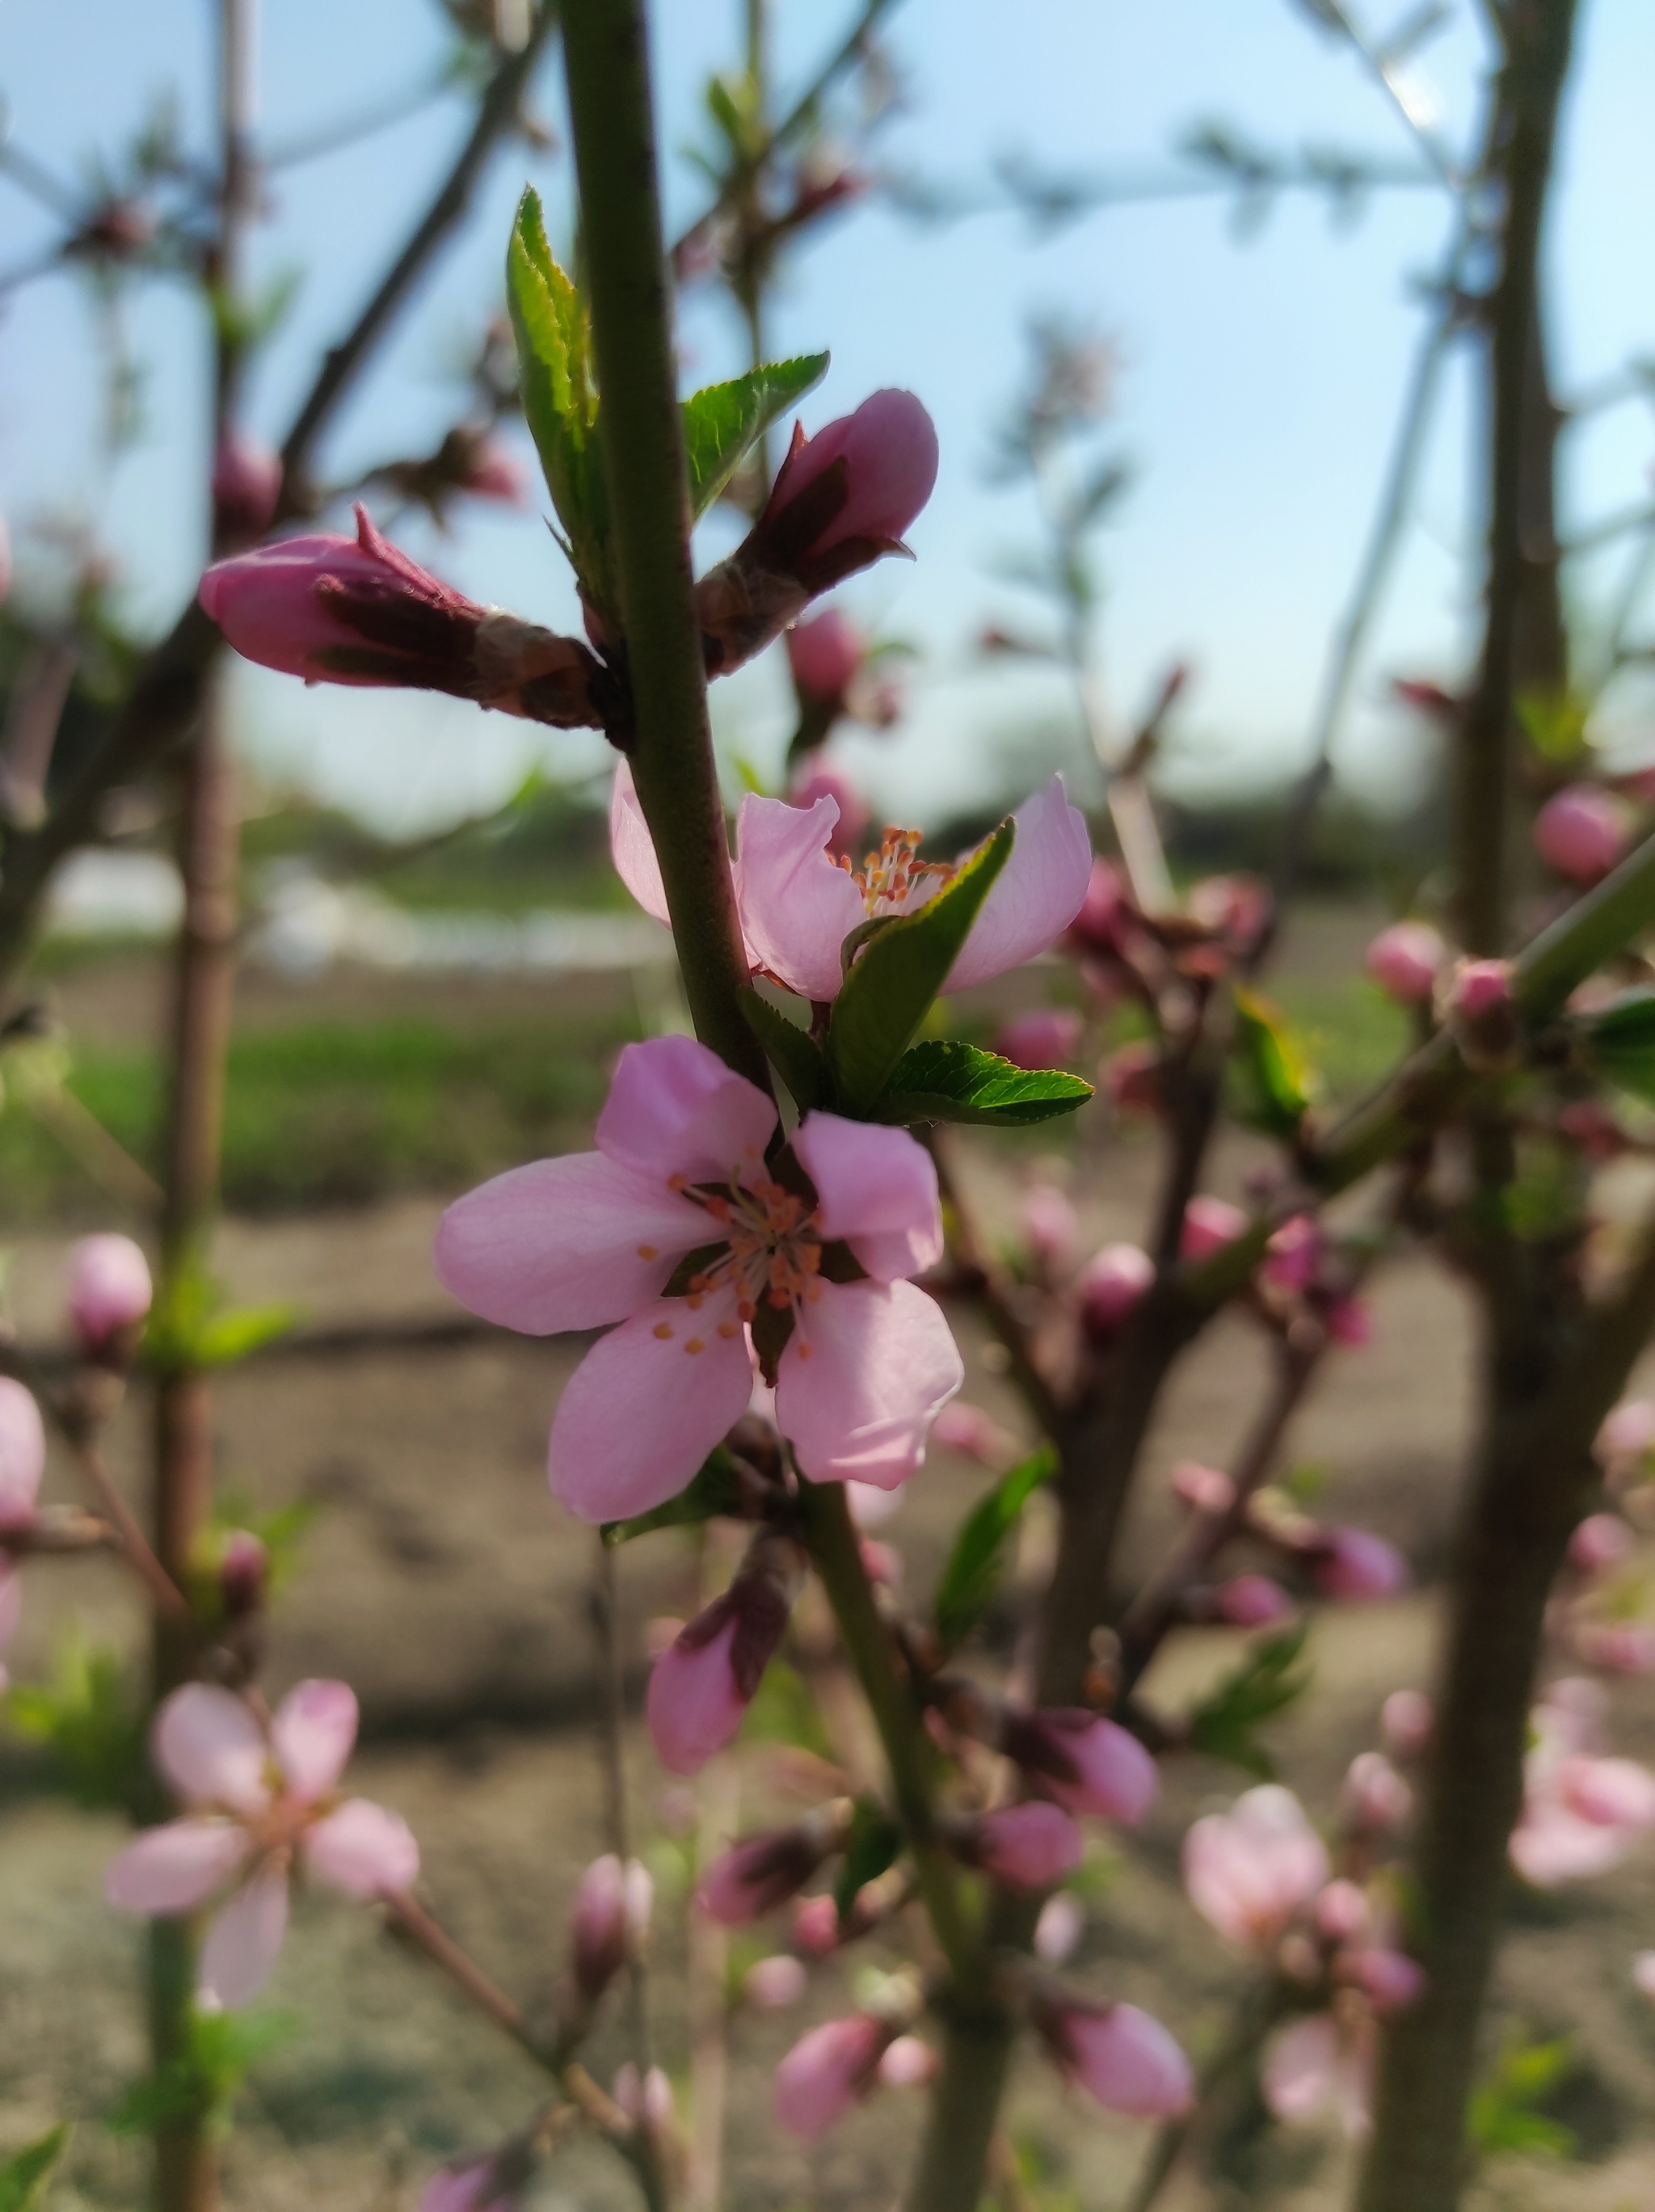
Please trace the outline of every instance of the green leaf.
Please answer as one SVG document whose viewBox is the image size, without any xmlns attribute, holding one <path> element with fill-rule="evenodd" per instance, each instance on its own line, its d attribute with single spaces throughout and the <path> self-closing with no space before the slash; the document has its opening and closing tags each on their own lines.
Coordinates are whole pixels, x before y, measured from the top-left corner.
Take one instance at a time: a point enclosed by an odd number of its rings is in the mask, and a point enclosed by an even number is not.
<svg viewBox="0 0 1655 2212">
<path fill-rule="evenodd" d="M 933 1609 L 934 1627 L 946 1651 L 954 1650 L 987 1609 L 1002 1574 L 1007 1539 L 1015 1526 L 1029 1497 L 1055 1474 L 1058 1458 L 1050 1446 L 1042 1446 L 1008 1473 L 978 1502 L 960 1528 L 937 1587 Z"/>
<path fill-rule="evenodd" d="M 1311 1668 L 1300 1662 L 1308 1627 L 1301 1622 L 1255 1644 L 1242 1661 L 1192 1713 L 1188 1725 L 1191 1746 L 1268 1780 L 1274 1773 L 1273 1761 L 1254 1739 L 1255 1730 L 1298 1698 L 1310 1684 Z"/>
<path fill-rule="evenodd" d="M 130 1809 L 138 1798 L 146 1771 L 146 1723 L 140 1687 L 122 1658 L 114 1651 L 93 1645 L 77 1638 L 59 1648 L 48 1682 L 14 1686 L 4 1698 L 4 1711 L 16 1731 L 44 1747 L 62 1790 L 75 1802 L 88 1809 Z"/>
<path fill-rule="evenodd" d="M 828 1103 L 829 1087 L 828 1070 L 821 1051 L 806 1032 L 750 987 L 741 991 L 744 1016 L 773 1066 L 778 1069 L 801 1114 Z"/>
<path fill-rule="evenodd" d="M 592 375 L 589 318 L 583 301 L 549 247 L 539 197 L 530 187 L 520 201 L 506 258 L 507 299 L 517 347 L 523 408 L 577 574 L 597 605 L 613 611 L 614 600 L 609 575 L 607 499 L 597 433 L 598 399 Z"/>
<path fill-rule="evenodd" d="M 1603 1008 L 1580 1022 L 1579 1033 L 1585 1058 L 1594 1073 L 1648 1103 L 1655 1103 L 1655 991 L 1633 990 L 1622 994 Z"/>
<path fill-rule="evenodd" d="M 875 1118 L 891 1122 L 944 1121 L 1009 1127 L 1029 1126 L 1076 1109 L 1093 1096 L 1093 1086 L 1079 1077 L 1058 1070 L 1031 1071 L 961 1041 L 927 1040 L 913 1046 L 902 1056 L 873 1110 Z"/>
<path fill-rule="evenodd" d="M 300 1316 L 300 1308 L 292 1304 L 275 1303 L 264 1305 L 233 1310 L 210 1319 L 201 1329 L 192 1346 L 192 1364 L 203 1367 L 221 1367 L 233 1364 L 292 1331 Z"/>
<path fill-rule="evenodd" d="M 741 1733 L 743 1741 L 781 1742 L 796 1746 L 832 1763 L 834 1750 L 807 1683 L 798 1671 L 782 1660 L 772 1659 L 743 1718 Z"/>
<path fill-rule="evenodd" d="M 865 1117 L 879 1099 L 941 988 L 977 915 L 1011 851 L 1015 829 L 1009 818 L 991 836 L 940 893 L 918 910 L 885 923 L 860 951 L 835 1001 L 828 1040 L 828 1056 L 840 1108 L 852 1117 Z"/>
<path fill-rule="evenodd" d="M 856 1801 L 844 1856 L 833 1894 L 841 1921 L 849 1912 L 860 1889 L 888 1870 L 898 1856 L 902 1842 L 901 1830 L 886 1811 L 872 1800 L 860 1798 Z"/>
<path fill-rule="evenodd" d="M 1586 733 L 1592 702 L 1567 688 L 1527 687 L 1519 693 L 1516 702 L 1517 720 L 1541 758 L 1560 766 L 1577 760 L 1588 750 Z"/>
<path fill-rule="evenodd" d="M 0 2166 L 0 2212 L 34 2212 L 42 2203 L 52 2172 L 69 2141 L 74 2124 L 64 2121 Z"/>
<path fill-rule="evenodd" d="M 640 1516 L 601 1524 L 603 1543 L 612 1547 L 663 1528 L 698 1524 L 718 1516 L 737 1516 L 745 1500 L 735 1460 L 722 1444 L 714 1449 L 686 1489 L 661 1505 Z"/>
<path fill-rule="evenodd" d="M 692 516 L 698 519 L 719 495 L 762 431 L 822 378 L 828 363 L 829 355 L 826 351 L 759 367 L 726 382 L 702 389 L 682 403 L 682 430 Z"/>
<path fill-rule="evenodd" d="M 1567 2159 L 1575 2153 L 1578 2140 L 1571 2129 L 1535 2108 L 1576 2069 L 1573 2051 L 1567 2038 L 1537 2043 L 1508 2042 L 1488 2075 L 1473 2094 L 1468 2114 L 1468 2132 L 1473 2147 L 1483 2156 L 1499 2151 L 1535 2153 Z"/>
<path fill-rule="evenodd" d="M 1318 1091 L 1318 1079 L 1281 1009 L 1259 994 L 1239 987 L 1234 993 L 1236 1033 L 1233 1069 L 1237 1116 L 1248 1125 L 1280 1138 L 1292 1136 Z"/>
<path fill-rule="evenodd" d="M 221 2133 L 228 2124 L 231 2106 L 250 2065 L 295 2033 L 292 2017 L 277 2013 L 228 2011 L 214 2014 L 191 2011 L 185 2048 L 157 2072 L 130 2085 L 107 2120 L 108 2128 L 117 2135 L 155 2134 L 159 2129 L 185 2122 L 203 2123 L 214 2134 Z"/>
</svg>

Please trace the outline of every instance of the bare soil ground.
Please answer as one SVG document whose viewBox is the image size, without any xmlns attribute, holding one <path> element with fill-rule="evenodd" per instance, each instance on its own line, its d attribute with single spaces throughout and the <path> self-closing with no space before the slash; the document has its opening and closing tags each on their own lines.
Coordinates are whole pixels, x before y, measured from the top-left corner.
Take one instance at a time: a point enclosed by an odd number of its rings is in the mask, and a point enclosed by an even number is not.
<svg viewBox="0 0 1655 2212">
<path fill-rule="evenodd" d="M 252 1364 L 223 1376 L 216 1397 L 222 1479 L 263 1506 L 306 1495 L 323 1510 L 272 1628 L 271 1692 L 306 1674 L 344 1675 L 361 1697 L 367 1740 L 353 1781 L 407 1814 L 421 1838 L 432 1906 L 503 1985 L 533 2005 L 548 2002 L 574 1879 L 603 1843 L 587 1596 L 593 1540 L 553 1509 L 543 1488 L 546 1421 L 580 1346 L 500 1338 L 419 1357 Z M 231 2212 L 400 2212 L 438 2158 L 486 2143 L 522 2119 L 538 2094 L 533 2070 L 361 1910 L 319 1896 L 304 1901 L 270 1998 L 294 2031 L 256 2066 L 226 2159 Z M 1332 1363 L 1294 1432 L 1293 1455 L 1326 1465 L 1329 1507 L 1396 1537 L 1414 1560 L 1422 1591 L 1391 1605 L 1329 1610 L 1313 1628 L 1314 1689 L 1273 1734 L 1283 1775 L 1325 1816 L 1348 1758 L 1370 1742 L 1384 1694 L 1428 1677 L 1434 1607 L 1468 1418 L 1469 1316 L 1456 1291 L 1424 1262 L 1403 1261 L 1377 1284 L 1373 1346 Z M 135 1982 L 141 1932 L 98 1901 L 117 1826 L 42 1793 L 15 1756 L 0 1762 L 0 2151 L 70 2112 L 85 2118 L 54 2208 L 141 2203 L 142 2154 L 100 2121 L 144 2063 Z M 1629 1985 L 1628 1954 L 1655 1942 L 1655 1853 L 1612 1876 L 1513 1910 L 1494 2030 L 1571 2038 L 1579 2066 L 1557 2108 L 1580 2138 L 1578 2162 L 1495 2161 L 1477 2186 L 1478 2212 L 1647 2212 L 1655 2203 L 1655 2012 Z M 1185 1902 L 1177 1874 L 1178 1840 L 1195 1812 L 1244 1786 L 1234 1771 L 1191 1758 L 1169 1763 L 1161 1800 L 1140 1833 L 1110 1839 L 1115 1873 L 1094 1899 L 1076 1978 L 1155 2008 L 1197 2052 L 1215 2041 L 1245 1973 Z M 736 2021 L 726 2201 L 733 2212 L 796 2205 L 858 2212 L 894 2204 L 919 2114 L 912 2098 L 888 2092 L 805 2153 L 767 2117 L 770 2073 L 803 2024 L 840 2008 L 860 1954 L 819 1975 L 800 2014 Z M 437 1201 L 409 1199 L 372 1213 L 224 1226 L 217 1260 L 238 1301 L 294 1296 L 317 1321 L 430 1316 L 446 1310 L 427 1260 Z M 1191 1355 L 1155 1440 L 1126 1567 L 1152 1557 L 1172 1524 L 1165 1475 L 1178 1457 L 1229 1458 L 1265 1381 L 1257 1340 L 1240 1321 L 1222 1325 Z M 1256 2129 L 1240 2114 L 1211 2175 L 1187 2177 L 1163 2200 L 1169 2212 L 1332 2212 L 1349 2156 L 1329 2136 Z M 1122 2203 L 1149 2131 L 1082 2109 L 1031 2058 L 1018 2079 L 1015 2119 L 1046 2152 L 1062 2201 L 1100 2212 Z M 107 1565 L 33 1575 L 12 1670 L 28 1680 L 71 1621 L 135 1644 L 139 1617 Z M 919 1597 L 981 1470 L 939 1450 L 893 1526 Z M 1086 1155 L 1075 1193 L 1096 1237 L 1143 1232 L 1149 1150 L 1130 1140 Z M 693 1602 L 689 1548 L 668 1534 L 621 1555 L 627 1649 L 641 1666 L 643 1620 Z M 533 2202 L 599 2212 L 631 2202 L 627 2183 L 593 2150 L 562 2154 Z M 682 2069 L 682 1900 L 665 1893 L 659 1914 L 655 2006 L 664 2063 Z M 28 1334 L 48 1328 L 57 1303 L 62 1240 L 41 1235 L 17 1247 L 10 1291 Z M 1238 1638 L 1205 1631 L 1178 1640 L 1149 1687 L 1171 1708 L 1236 1655 Z M 974 1397 L 1015 1429 L 1018 1412 L 970 1315 L 956 1315 Z M 1618 1747 L 1655 1760 L 1655 1684 L 1616 1692 Z M 990 1217 L 1009 1219 L 1022 1164 L 973 1154 L 973 1183 Z M 640 1827 L 658 1836 L 661 1776 L 636 1735 L 628 1752 Z M 131 1407 L 112 1439 L 114 1462 L 136 1494 L 143 1461 L 142 1407 Z M 1240 1151 L 1220 1160 L 1217 1187 L 1235 1190 L 1247 1162 Z M 621 2054 L 608 2028 L 593 2052 L 604 2079 Z M 53 1462 L 52 1495 L 72 1495 L 68 1468 Z M 107 1020 L 129 1019 L 130 998 L 112 993 Z"/>
</svg>

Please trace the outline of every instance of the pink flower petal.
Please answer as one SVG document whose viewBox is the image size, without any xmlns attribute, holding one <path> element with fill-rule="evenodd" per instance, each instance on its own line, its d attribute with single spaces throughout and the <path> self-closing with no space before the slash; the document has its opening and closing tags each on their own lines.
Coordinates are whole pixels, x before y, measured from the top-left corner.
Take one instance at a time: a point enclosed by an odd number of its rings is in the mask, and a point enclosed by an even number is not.
<svg viewBox="0 0 1655 2212">
<path fill-rule="evenodd" d="M 306 1866 L 313 1875 L 354 1898 L 367 1899 L 409 1888 L 418 1876 L 420 1860 L 418 1844 L 402 1816 L 371 1801 L 353 1797 L 306 1830 L 301 1844 Z"/>
<path fill-rule="evenodd" d="M 665 1299 L 645 1307 L 592 1346 L 565 1388 L 553 1422 L 549 1449 L 549 1472 L 553 1492 L 572 1512 L 595 1523 L 649 1511 L 685 1487 L 712 1449 L 747 1409 L 752 1390 L 752 1367 L 746 1334 L 736 1316 L 735 1293 L 708 1295 L 694 1312 L 685 1298 Z"/>
<path fill-rule="evenodd" d="M 779 2123 L 791 2132 L 807 2139 L 815 2138 L 849 2111 L 866 2091 L 891 2032 L 868 2014 L 858 2013 L 825 2023 L 805 2034 L 780 2061 L 773 2076 L 773 2110 Z"/>
<path fill-rule="evenodd" d="M 0 1527 L 18 1525 L 32 1519 L 45 1466 L 45 1442 L 41 1414 L 34 1398 L 23 1384 L 9 1376 L 0 1376 Z"/>
<path fill-rule="evenodd" d="M 267 1779 L 268 1748 L 263 1730 L 247 1705 L 227 1690 L 213 1685 L 189 1683 L 171 1692 L 158 1711 L 154 1734 L 155 1755 L 163 1773 L 180 1797 L 189 1803 L 222 1804 L 241 1812 L 258 1812 L 269 1805 L 270 1795 Z"/>
<path fill-rule="evenodd" d="M 665 925 L 670 922 L 658 860 L 637 795 L 630 766 L 623 757 L 615 769 L 610 800 L 609 825 L 611 855 L 615 869 L 629 892 L 646 913 Z"/>
<path fill-rule="evenodd" d="M 106 1873 L 106 1901 L 118 1909 L 157 1916 L 193 1911 L 230 1877 L 246 1856 L 249 1838 L 240 1823 L 225 1820 L 191 1818 L 169 1821 L 142 1832 L 117 1854 Z"/>
<path fill-rule="evenodd" d="M 1058 775 L 1016 811 L 1014 847 L 986 898 L 943 987 L 955 992 L 1017 967 L 1052 945 L 1073 920 L 1085 899 L 1091 876 L 1092 854 L 1084 817 L 1067 802 L 1061 778 Z"/>
<path fill-rule="evenodd" d="M 452 1205 L 441 1218 L 433 1261 L 439 1279 L 468 1309 L 496 1323 L 536 1335 L 599 1326 L 620 1320 L 659 1293 L 682 1255 L 715 1237 L 704 1210 L 665 1187 L 663 1179 L 642 1176 L 595 1152 L 537 1162 L 498 1176 Z"/>
<path fill-rule="evenodd" d="M 689 1036 L 669 1036 L 629 1045 L 622 1050 L 594 1133 L 600 1152 L 624 1169 L 664 1182 L 676 1175 L 694 1182 L 730 1181 L 737 1168 L 757 1169 L 778 1121 L 774 1104 L 756 1086 L 732 1071 L 712 1050 Z"/>
<path fill-rule="evenodd" d="M 749 1703 L 736 1680 L 731 1656 L 739 1625 L 733 1614 L 706 1644 L 690 1644 L 682 1635 L 655 1662 L 646 1695 L 646 1721 L 659 1758 L 670 1772 L 682 1775 L 695 1774 L 734 1735 Z"/>
<path fill-rule="evenodd" d="M 809 1175 L 819 1196 L 818 1222 L 823 1238 L 846 1240 L 858 1261 L 876 1280 L 888 1282 L 921 1273 L 941 1260 L 943 1246 L 937 1170 L 929 1152 L 905 1130 L 854 1121 L 817 1111 L 806 1116 L 792 1139 L 792 1150 Z"/>
<path fill-rule="evenodd" d="M 1264 1784 L 1244 1793 L 1228 1814 L 1209 1815 L 1194 1822 L 1184 1842 L 1183 1865 L 1186 1889 L 1195 1906 L 1228 1941 L 1264 1951 L 1272 1945 L 1294 1915 L 1306 1905 L 1329 1879 L 1327 1850 L 1292 1793 L 1276 1784 Z"/>
<path fill-rule="evenodd" d="M 817 1002 L 834 1000 L 842 985 L 840 951 L 844 938 L 867 919 L 863 896 L 852 875 L 833 860 L 828 847 L 840 817 L 836 801 L 820 797 L 807 809 L 750 794 L 743 799 L 737 822 L 736 882 L 749 959 L 803 996 Z"/>
<path fill-rule="evenodd" d="M 1331 2014 L 1325 2012 L 1306 2016 L 1278 2031 L 1267 2045 L 1260 2082 L 1265 2102 L 1276 2118 L 1294 2124 L 1312 2120 L 1335 2094 L 1342 2063 L 1338 2027 Z"/>
<path fill-rule="evenodd" d="M 907 1282 L 821 1283 L 818 1301 L 806 1307 L 779 1362 L 777 1398 L 779 1425 L 793 1446 L 801 1470 L 812 1480 L 853 1480 L 890 1490 L 907 1480 L 923 1462 L 927 1431 L 937 1413 L 963 1384 L 963 1364 L 942 1310 L 931 1298 Z"/>
<path fill-rule="evenodd" d="M 348 1685 L 338 1680 L 307 1679 L 294 1686 L 281 1701 L 271 1724 L 271 1746 L 287 1781 L 291 1797 L 308 1804 L 335 1787 L 354 1747 L 358 1725 L 357 1700 Z"/>
<path fill-rule="evenodd" d="M 1173 2037 L 1160 2021 L 1131 2004 L 1116 2003 L 1094 2009 L 1077 2004 L 1058 2015 L 1059 2056 L 1066 2072 L 1104 2108 L 1138 2118 L 1164 2118 L 1186 2111 L 1193 2100 L 1195 2082 L 1189 2062 Z"/>
<path fill-rule="evenodd" d="M 208 1930 L 199 1964 L 198 1987 L 203 1998 L 228 2010 L 249 2002 L 264 1987 L 278 1956 L 286 1931 L 288 1909 L 288 1887 L 286 1869 L 268 1864 L 238 1892 L 215 1917 Z"/>
</svg>

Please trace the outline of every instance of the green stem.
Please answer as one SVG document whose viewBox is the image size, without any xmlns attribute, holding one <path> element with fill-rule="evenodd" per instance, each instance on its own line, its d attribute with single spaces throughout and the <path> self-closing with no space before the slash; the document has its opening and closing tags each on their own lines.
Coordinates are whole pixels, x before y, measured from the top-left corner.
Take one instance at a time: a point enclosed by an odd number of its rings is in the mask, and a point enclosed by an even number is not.
<svg viewBox="0 0 1655 2212">
<path fill-rule="evenodd" d="M 767 1063 L 742 1012 L 740 994 L 748 980 L 708 720 L 701 643 L 694 606 L 688 501 L 660 216 L 643 0 L 571 0 L 564 10 L 564 48 L 601 405 L 599 426 L 636 722 L 631 759 L 640 802 L 656 846 L 690 1014 L 699 1037 L 742 1074 L 769 1091 Z"/>
</svg>

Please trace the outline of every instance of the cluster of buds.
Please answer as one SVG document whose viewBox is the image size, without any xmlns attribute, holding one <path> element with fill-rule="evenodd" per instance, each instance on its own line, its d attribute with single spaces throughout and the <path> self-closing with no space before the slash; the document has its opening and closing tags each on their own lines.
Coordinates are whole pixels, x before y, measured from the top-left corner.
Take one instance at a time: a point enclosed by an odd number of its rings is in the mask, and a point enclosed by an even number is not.
<svg viewBox="0 0 1655 2212">
<path fill-rule="evenodd" d="M 650 1926 L 654 1887 L 647 1869 L 636 1859 L 622 1863 L 616 1854 L 603 1854 L 586 1869 L 577 1887 L 569 1923 L 571 1976 L 580 2014 L 589 2014 L 624 1966 L 640 1955 Z"/>
<path fill-rule="evenodd" d="M 1531 1747 L 1525 1763 L 1523 1813 L 1510 1839 L 1510 1858 L 1517 1872 L 1533 1887 L 1545 1888 L 1596 1876 L 1621 1863 L 1638 1841 L 1655 1828 L 1655 1775 L 1632 1761 L 1607 1754 L 1603 1748 L 1606 1699 L 1600 1686 L 1585 1679 L 1567 1678 L 1553 1683 L 1531 1716 Z"/>
</svg>

